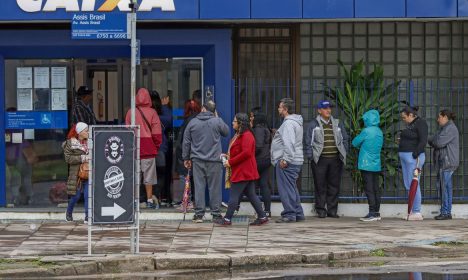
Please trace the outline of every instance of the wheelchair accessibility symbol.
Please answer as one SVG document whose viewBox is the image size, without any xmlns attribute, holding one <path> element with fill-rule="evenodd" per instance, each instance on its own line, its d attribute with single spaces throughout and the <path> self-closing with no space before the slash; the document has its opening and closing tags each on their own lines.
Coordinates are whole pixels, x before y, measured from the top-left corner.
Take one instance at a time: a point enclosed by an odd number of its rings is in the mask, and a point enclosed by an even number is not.
<svg viewBox="0 0 468 280">
<path fill-rule="evenodd" d="M 51 118 L 50 114 L 44 113 L 42 114 L 41 115 L 41 124 L 51 124 Z"/>
</svg>

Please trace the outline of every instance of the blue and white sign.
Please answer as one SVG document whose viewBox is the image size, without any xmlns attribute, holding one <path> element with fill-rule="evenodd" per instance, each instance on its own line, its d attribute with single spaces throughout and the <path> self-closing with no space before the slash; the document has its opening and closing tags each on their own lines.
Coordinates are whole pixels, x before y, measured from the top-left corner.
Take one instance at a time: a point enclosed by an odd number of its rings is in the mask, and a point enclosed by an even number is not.
<svg viewBox="0 0 468 280">
<path fill-rule="evenodd" d="M 43 112 L 33 111 L 19 111 L 15 112 L 5 112 L 6 125 L 6 129 L 64 129 L 68 128 L 68 111 L 47 111 Z"/>
<path fill-rule="evenodd" d="M 130 39 L 130 13 L 80 13 L 78 14 L 74 14 L 72 18 L 72 39 L 94 39 L 115 40 Z"/>
</svg>

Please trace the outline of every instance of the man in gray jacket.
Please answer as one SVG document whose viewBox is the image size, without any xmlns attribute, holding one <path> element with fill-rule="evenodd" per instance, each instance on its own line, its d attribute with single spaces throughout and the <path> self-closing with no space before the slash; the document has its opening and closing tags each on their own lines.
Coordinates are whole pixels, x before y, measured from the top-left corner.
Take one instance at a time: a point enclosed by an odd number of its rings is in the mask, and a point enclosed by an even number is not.
<svg viewBox="0 0 468 280">
<path fill-rule="evenodd" d="M 342 122 L 331 115 L 331 102 L 324 100 L 317 105 L 318 111 L 318 116 L 312 120 L 308 127 L 305 137 L 305 149 L 307 157 L 312 160 L 311 166 L 314 179 L 315 191 L 315 209 L 318 217 L 323 218 L 327 217 L 338 218 L 337 212 L 341 178 L 344 164 L 346 163 L 346 155 L 348 150 L 349 138 Z"/>
<path fill-rule="evenodd" d="M 184 164 L 187 169 L 193 168 L 193 175 L 195 187 L 195 214 L 192 221 L 198 223 L 202 223 L 205 212 L 205 198 L 206 186 L 208 185 L 211 212 L 213 219 L 221 218 L 220 209 L 222 197 L 221 188 L 222 184 L 223 167 L 220 158 L 222 152 L 221 141 L 221 137 L 226 137 L 229 133 L 229 128 L 225 122 L 218 116 L 214 101 L 208 101 L 203 105 L 202 110 L 195 118 L 190 121 L 185 130 L 184 135 L 182 151 L 182 157 L 184 160 Z"/>
<path fill-rule="evenodd" d="M 277 180 L 279 196 L 284 209 L 281 214 L 281 218 L 275 222 L 279 223 L 287 223 L 305 220 L 304 215 L 300 200 L 300 196 L 296 185 L 303 163 L 303 146 L 302 142 L 303 136 L 303 119 L 301 115 L 295 114 L 295 104 L 293 100 L 289 98 L 285 98 L 280 101 L 278 108 L 279 115 L 285 119 L 274 135 L 271 146 L 271 161 L 275 169 Z"/>
</svg>

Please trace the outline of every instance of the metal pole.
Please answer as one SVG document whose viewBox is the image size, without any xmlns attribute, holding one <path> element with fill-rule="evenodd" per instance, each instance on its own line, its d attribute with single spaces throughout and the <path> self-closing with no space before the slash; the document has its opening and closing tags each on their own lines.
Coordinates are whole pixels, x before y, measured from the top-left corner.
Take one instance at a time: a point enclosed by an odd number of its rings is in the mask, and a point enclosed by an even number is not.
<svg viewBox="0 0 468 280">
<path fill-rule="evenodd" d="M 135 100 L 136 88 L 136 57 L 137 53 L 136 28 L 136 24 L 137 16 L 136 18 L 137 0 L 133 0 L 129 7 L 132 9 L 131 16 L 131 125 L 135 125 L 135 114 L 136 104 Z"/>
</svg>

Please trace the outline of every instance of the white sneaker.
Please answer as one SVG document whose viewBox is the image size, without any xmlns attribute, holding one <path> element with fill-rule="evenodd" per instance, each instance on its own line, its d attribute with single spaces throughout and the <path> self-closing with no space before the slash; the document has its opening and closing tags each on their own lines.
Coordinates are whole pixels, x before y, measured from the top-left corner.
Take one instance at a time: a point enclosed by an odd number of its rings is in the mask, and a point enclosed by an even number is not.
<svg viewBox="0 0 468 280">
<path fill-rule="evenodd" d="M 412 213 L 408 216 L 407 220 L 410 221 L 422 221 L 423 219 L 423 217 L 421 213 Z"/>
</svg>

